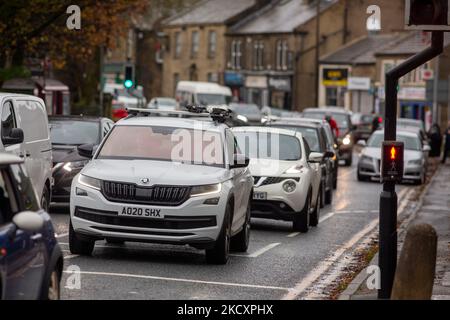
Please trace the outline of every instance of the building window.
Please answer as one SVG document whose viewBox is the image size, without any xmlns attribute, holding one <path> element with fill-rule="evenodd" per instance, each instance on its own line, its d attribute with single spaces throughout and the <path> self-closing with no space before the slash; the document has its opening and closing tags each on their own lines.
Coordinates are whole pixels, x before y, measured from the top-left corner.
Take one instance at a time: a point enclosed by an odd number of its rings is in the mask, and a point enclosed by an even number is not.
<svg viewBox="0 0 450 320">
<path fill-rule="evenodd" d="M 330 87 L 326 88 L 326 105 L 329 106 L 337 106 L 338 104 L 338 91 L 337 87 Z"/>
<path fill-rule="evenodd" d="M 199 49 L 199 32 L 197 31 L 193 31 L 192 34 L 192 40 L 191 53 L 191 57 L 196 57 L 198 53 Z"/>
<path fill-rule="evenodd" d="M 210 31 L 209 34 L 209 39 L 208 54 L 209 58 L 214 58 L 216 53 L 217 43 L 217 33 L 214 31 Z"/>
<path fill-rule="evenodd" d="M 232 69 L 237 70 L 241 69 L 242 49 L 242 41 L 240 40 L 233 40 L 231 46 L 231 61 Z"/>
<path fill-rule="evenodd" d="M 260 70 L 264 69 L 264 43 L 261 41 L 256 41 L 254 45 L 253 64 L 255 70 Z"/>
<path fill-rule="evenodd" d="M 176 89 L 178 84 L 180 80 L 180 76 L 179 73 L 174 73 L 173 77 L 174 85 L 174 93 L 176 93 Z"/>
<path fill-rule="evenodd" d="M 289 55 L 289 49 L 287 41 L 285 41 L 279 40 L 278 42 L 277 40 L 276 53 L 276 69 L 279 70 L 286 70 L 290 68 L 291 62 L 288 55 Z"/>
<path fill-rule="evenodd" d="M 207 76 L 207 81 L 213 83 L 218 83 L 218 74 L 216 73 L 208 73 Z"/>
<path fill-rule="evenodd" d="M 181 34 L 180 32 L 176 32 L 174 36 L 174 56 L 175 58 L 179 58 L 181 54 Z"/>
</svg>

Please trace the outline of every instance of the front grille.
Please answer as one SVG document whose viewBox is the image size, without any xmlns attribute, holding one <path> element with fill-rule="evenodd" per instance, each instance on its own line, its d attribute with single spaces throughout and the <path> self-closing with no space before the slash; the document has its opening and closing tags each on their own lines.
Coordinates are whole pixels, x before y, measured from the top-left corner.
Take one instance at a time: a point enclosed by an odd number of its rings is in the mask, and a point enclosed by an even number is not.
<svg viewBox="0 0 450 320">
<path fill-rule="evenodd" d="M 183 186 L 156 186 L 148 188 L 140 187 L 133 184 L 103 181 L 102 186 L 102 192 L 106 199 L 110 201 L 115 202 L 149 205 L 170 206 L 177 206 L 183 204 L 189 197 L 191 188 Z"/>
<path fill-rule="evenodd" d="M 76 207 L 75 212 L 75 217 L 102 224 L 126 227 L 146 228 L 153 229 L 164 229 L 181 230 L 213 227 L 217 225 L 216 218 L 215 216 L 195 216 L 185 217 L 167 216 L 163 219 L 158 219 L 136 218 L 118 216 L 118 213 L 113 211 L 107 211 L 97 210 L 79 207 Z"/>
<path fill-rule="evenodd" d="M 281 183 L 282 182 L 286 180 L 294 180 L 298 182 L 300 181 L 300 178 L 296 178 L 278 177 L 268 177 L 258 186 L 263 186 Z M 257 185 L 258 185 L 259 181 L 264 178 L 262 177 L 254 177 L 254 184 Z"/>
</svg>

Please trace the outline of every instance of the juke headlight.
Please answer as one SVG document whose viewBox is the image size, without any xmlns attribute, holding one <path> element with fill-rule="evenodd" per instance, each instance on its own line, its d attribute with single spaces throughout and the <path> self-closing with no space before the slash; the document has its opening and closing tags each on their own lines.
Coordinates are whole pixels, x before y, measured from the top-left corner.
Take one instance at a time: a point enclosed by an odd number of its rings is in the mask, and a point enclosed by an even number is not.
<svg viewBox="0 0 450 320">
<path fill-rule="evenodd" d="M 220 183 L 216 184 L 199 186 L 192 187 L 190 195 L 193 197 L 208 195 L 220 193 L 222 189 L 222 184 Z"/>
<path fill-rule="evenodd" d="M 100 190 L 101 190 L 101 180 L 90 177 L 80 174 L 78 180 L 78 181 L 80 184 L 93 189 Z"/>
<path fill-rule="evenodd" d="M 283 185 L 283 190 L 287 193 L 293 193 L 296 189 L 297 185 L 296 185 L 295 181 L 291 180 L 287 180 Z"/>
</svg>

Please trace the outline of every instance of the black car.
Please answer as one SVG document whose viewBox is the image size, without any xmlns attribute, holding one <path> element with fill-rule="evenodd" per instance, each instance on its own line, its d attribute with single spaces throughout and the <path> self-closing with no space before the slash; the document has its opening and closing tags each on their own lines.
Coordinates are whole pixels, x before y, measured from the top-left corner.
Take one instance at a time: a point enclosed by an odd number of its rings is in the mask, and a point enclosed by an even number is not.
<svg viewBox="0 0 450 320">
<path fill-rule="evenodd" d="M 53 171 L 54 185 L 52 191 L 52 201 L 55 203 L 68 203 L 70 200 L 70 190 L 73 177 L 78 174 L 90 159 L 80 155 L 77 148 L 86 144 L 95 145 L 99 145 L 104 136 L 108 133 L 115 123 L 108 118 L 96 117 L 74 116 L 50 116 L 49 121 L 53 154 Z"/>
<path fill-rule="evenodd" d="M 353 159 L 353 148 L 355 143 L 354 132 L 356 128 L 352 123 L 351 118 L 352 113 L 342 108 L 338 107 L 330 107 L 326 108 L 315 108 L 305 109 L 301 115 L 306 118 L 319 119 L 326 119 L 327 116 L 330 116 L 336 121 L 339 128 L 339 137 L 336 137 L 338 142 L 339 150 L 339 159 L 344 160 L 346 166 L 351 166 Z"/>
<path fill-rule="evenodd" d="M 266 122 L 266 126 L 283 129 L 290 129 L 301 133 L 303 137 L 307 142 L 312 152 L 335 154 L 329 145 L 326 131 L 322 123 L 308 122 L 301 119 L 279 119 Z M 324 158 L 321 164 L 322 174 L 322 201 L 321 208 L 326 204 L 332 204 L 333 192 L 335 181 L 335 166 L 333 162 L 335 158 L 331 156 L 332 157 L 324 157 Z"/>
</svg>

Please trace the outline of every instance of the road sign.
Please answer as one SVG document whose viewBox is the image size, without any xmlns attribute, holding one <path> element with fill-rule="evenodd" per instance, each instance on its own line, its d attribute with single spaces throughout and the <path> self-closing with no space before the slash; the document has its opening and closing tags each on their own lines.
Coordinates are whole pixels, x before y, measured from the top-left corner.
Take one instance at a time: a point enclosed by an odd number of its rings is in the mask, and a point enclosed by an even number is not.
<svg viewBox="0 0 450 320">
<path fill-rule="evenodd" d="M 404 162 L 404 143 L 395 141 L 384 141 L 382 147 L 382 152 L 381 175 L 382 181 L 384 182 L 388 181 L 401 182 L 403 178 Z"/>
</svg>

